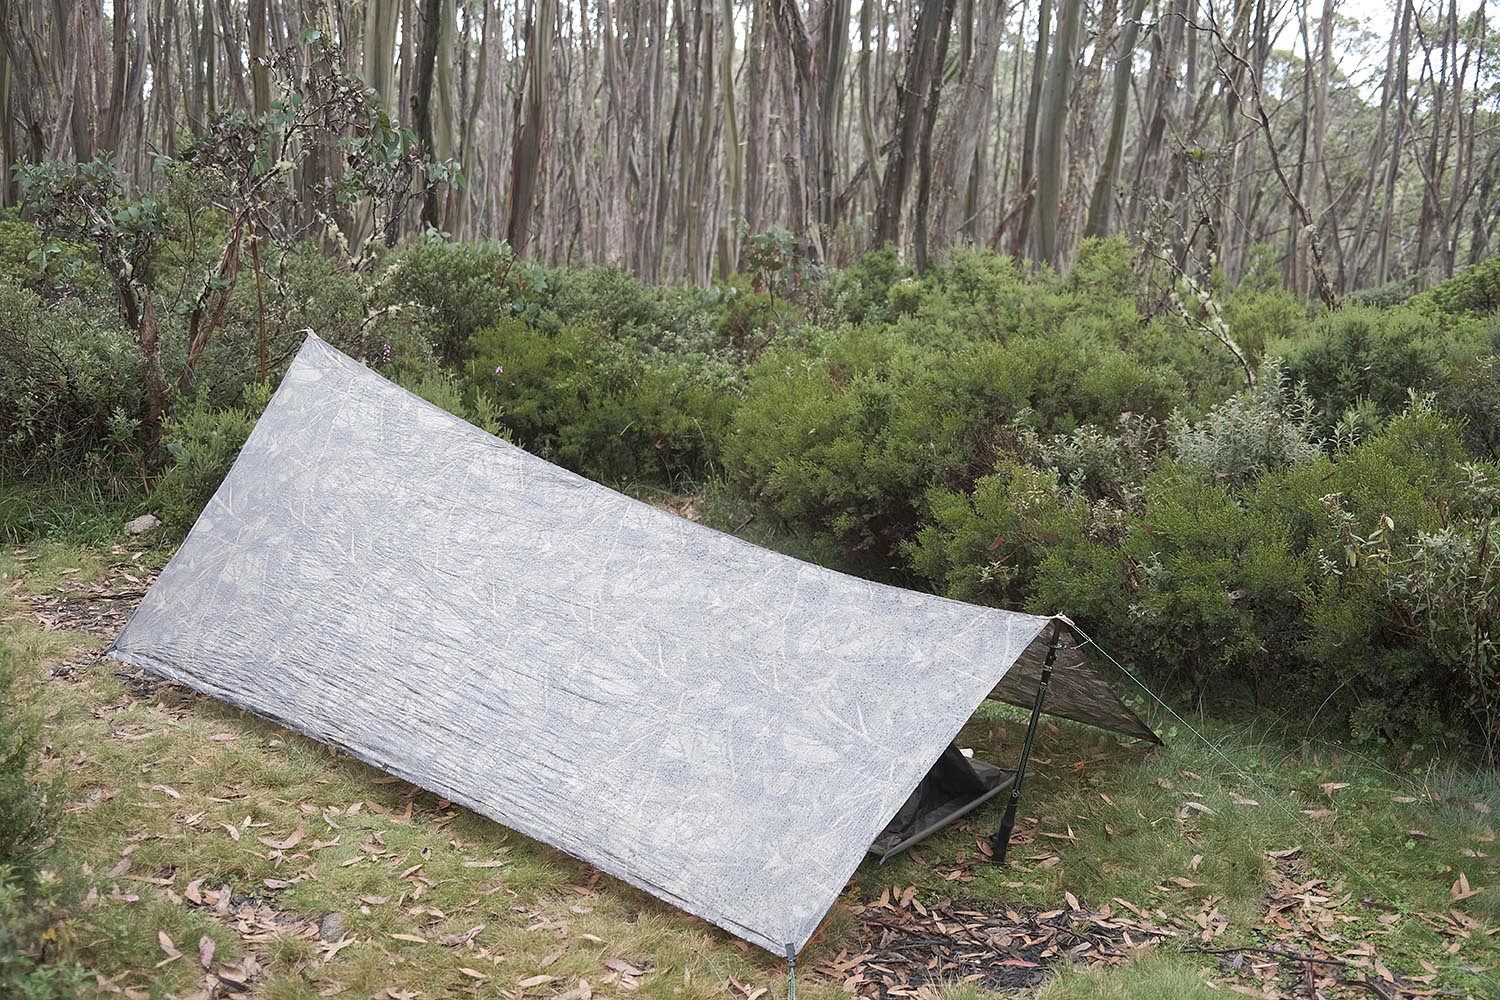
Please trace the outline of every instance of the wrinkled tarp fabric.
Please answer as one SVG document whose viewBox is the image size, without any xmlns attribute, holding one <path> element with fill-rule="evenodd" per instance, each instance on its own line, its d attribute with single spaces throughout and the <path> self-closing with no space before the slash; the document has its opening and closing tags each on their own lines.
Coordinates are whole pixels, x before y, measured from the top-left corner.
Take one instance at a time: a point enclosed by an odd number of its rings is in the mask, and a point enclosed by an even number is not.
<svg viewBox="0 0 1500 1000">
<path fill-rule="evenodd" d="M 310 336 L 224 482 L 112 648 L 114 656 L 284 724 L 595 865 L 778 955 L 807 941 L 874 839 L 979 704 L 1050 623 L 1046 618 L 985 609 L 860 580 L 774 553 L 643 504 L 547 463 L 424 402 Z M 1135 734 L 1143 727 L 1091 674 L 1074 716 Z"/>
</svg>

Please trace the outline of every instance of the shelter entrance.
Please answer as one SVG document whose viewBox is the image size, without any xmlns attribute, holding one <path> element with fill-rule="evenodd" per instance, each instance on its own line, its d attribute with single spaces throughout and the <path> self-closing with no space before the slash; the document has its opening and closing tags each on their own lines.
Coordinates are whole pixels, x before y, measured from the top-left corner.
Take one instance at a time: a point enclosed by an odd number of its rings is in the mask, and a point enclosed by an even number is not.
<svg viewBox="0 0 1500 1000">
<path fill-rule="evenodd" d="M 956 744 L 950 744 L 870 847 L 869 853 L 876 855 L 881 863 L 927 838 L 975 810 L 1011 787 L 1015 783 L 1016 772 L 965 755 Z"/>
</svg>

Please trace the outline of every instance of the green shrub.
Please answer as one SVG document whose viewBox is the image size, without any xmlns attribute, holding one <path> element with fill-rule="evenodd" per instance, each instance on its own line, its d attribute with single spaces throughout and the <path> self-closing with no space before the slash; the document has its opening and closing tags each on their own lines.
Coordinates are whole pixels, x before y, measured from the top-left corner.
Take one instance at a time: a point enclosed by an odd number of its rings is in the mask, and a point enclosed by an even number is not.
<svg viewBox="0 0 1500 1000">
<path fill-rule="evenodd" d="M 737 484 L 754 503 L 801 535 L 828 558 L 882 572 L 896 565 L 900 547 L 915 531 L 927 491 L 934 486 L 964 492 L 1005 456 L 1019 454 L 1027 429 L 1044 434 L 1068 432 L 1085 423 L 1113 424 L 1122 411 L 1160 417 L 1169 411 L 1177 394 L 1173 378 L 1144 368 L 1112 345 L 1066 336 L 927 345 L 913 343 L 899 325 L 885 328 L 847 327 L 823 346 L 774 352 L 751 369 L 745 401 L 735 414 L 726 447 L 726 462 Z"/>
<path fill-rule="evenodd" d="M 1117 235 L 1102 239 L 1097 237 L 1086 238 L 1079 247 L 1077 259 L 1058 285 L 1064 293 L 1075 293 L 1097 302 L 1106 303 L 1118 300 L 1133 302 L 1140 290 L 1135 268 L 1135 259 L 1138 254 L 1125 237 Z"/>
<path fill-rule="evenodd" d="M 38 475 L 55 468 L 117 486 L 120 480 L 133 478 L 142 365 L 134 340 L 112 316 L 72 299 L 46 304 L 33 292 L 0 280 L 0 462 L 8 463 L 24 475 Z"/>
<path fill-rule="evenodd" d="M 1433 287 L 1428 295 L 1440 310 L 1448 314 L 1471 313 L 1490 313 L 1500 308 L 1500 255 L 1471 266 Z"/>
<path fill-rule="evenodd" d="M 1154 468 L 1162 447 L 1162 428 L 1155 419 L 1124 411 L 1119 416 L 1112 431 L 1094 424 L 1087 424 L 1067 433 L 1045 437 L 1028 430 L 1023 451 L 1030 463 L 1055 471 L 1066 485 L 1080 492 L 1094 502 L 1106 501 L 1118 507 L 1131 508 L 1137 505 L 1145 479 Z"/>
<path fill-rule="evenodd" d="M 173 414 L 165 423 L 163 439 L 173 462 L 158 480 L 151 499 L 157 514 L 169 530 L 183 535 L 191 527 L 225 477 L 274 391 L 274 387 L 268 383 L 245 386 L 242 405 L 224 408 L 214 407 L 202 396 L 181 412 Z"/>
<path fill-rule="evenodd" d="M 1310 325 L 1309 306 L 1305 300 L 1281 287 L 1253 290 L 1238 290 L 1224 298 L 1223 318 L 1236 342 L 1255 365 L 1260 363 L 1269 344 L 1297 338 Z"/>
<path fill-rule="evenodd" d="M 1210 411 L 1203 419 L 1193 424 L 1178 412 L 1167 422 L 1166 430 L 1171 450 L 1180 463 L 1223 481 L 1244 484 L 1265 471 L 1309 462 L 1321 453 L 1312 425 L 1313 404 L 1302 387 L 1289 384 L 1278 359 L 1272 359 L 1262 366 L 1256 386 L 1232 397 Z"/>
<path fill-rule="evenodd" d="M 672 360 L 629 352 L 588 326 L 571 326 L 546 334 L 514 319 L 493 326 L 474 339 L 473 358 L 466 367 L 467 394 L 483 393 L 497 406 L 496 421 L 522 446 L 597 480 L 644 480 L 669 483 L 706 474 L 716 463 L 720 441 L 736 399 L 706 370 Z"/>
<path fill-rule="evenodd" d="M 81 970 L 70 964 L 59 964 L 50 953 L 54 926 L 62 915 L 58 902 L 60 891 L 56 875 L 42 865 L 54 846 L 53 828 L 58 818 L 59 789 L 56 783 L 42 778 L 36 771 L 43 744 L 39 717 L 22 695 L 16 657 L 10 647 L 0 640 L 0 996 L 22 1000 L 51 1000 L 79 995 L 83 981 Z"/>
<path fill-rule="evenodd" d="M 1144 507 L 1117 548 L 1110 542 L 1089 541 L 1077 552 L 1055 553 L 1040 564 L 1033 602 L 1054 609 L 1075 609 L 1117 648 L 1126 650 L 1137 665 L 1158 682 L 1187 684 L 1199 694 L 1229 698 L 1245 690 L 1263 700 L 1275 695 L 1280 666 L 1295 648 L 1296 632 L 1288 627 L 1299 611 L 1299 595 L 1311 571 L 1310 559 L 1294 551 L 1286 525 L 1273 515 L 1245 509 L 1230 490 L 1169 463 L 1146 480 Z"/>
<path fill-rule="evenodd" d="M 4 642 L 0 642 L 0 866 L 11 878 L 28 885 L 34 881 L 41 858 L 52 843 L 52 827 L 56 817 L 56 788 L 38 777 L 36 771 L 42 746 L 40 720 L 25 698 L 14 653 Z"/>
<path fill-rule="evenodd" d="M 440 357 L 447 363 L 457 363 L 469 355 L 471 337 L 501 318 L 519 314 L 534 320 L 537 311 L 536 300 L 547 284 L 546 272 L 516 258 L 507 244 L 494 242 L 452 243 L 428 239 L 412 244 L 392 262 L 380 294 L 384 303 L 417 310 L 425 317 L 432 343 Z"/>
<path fill-rule="evenodd" d="M 992 474 L 981 478 L 967 494 L 941 488 L 930 491 L 927 497 L 930 518 L 907 548 L 913 569 L 948 597 L 1015 609 L 1028 603 L 1037 566 L 1052 552 L 1077 547 L 1088 527 L 1089 504 L 1083 497 L 1064 488 L 1054 473 L 1006 460 Z"/>
<path fill-rule="evenodd" d="M 1327 435 L 1349 409 L 1368 399 L 1382 416 L 1399 413 L 1406 405 L 1412 392 L 1434 392 L 1445 398 L 1457 373 L 1476 363 L 1482 355 L 1495 353 L 1500 329 L 1482 325 L 1479 321 L 1455 319 L 1410 307 L 1384 310 L 1350 307 L 1320 318 L 1300 338 L 1275 343 L 1270 350 L 1284 359 L 1285 373 L 1294 382 L 1302 382 L 1319 409 L 1320 430 Z"/>
<path fill-rule="evenodd" d="M 1443 409 L 1461 419 L 1465 440 L 1475 454 L 1491 459 L 1500 459 L 1500 354 L 1490 354 L 1459 368 L 1451 386 L 1443 398 Z"/>
<path fill-rule="evenodd" d="M 912 271 L 901 263 L 894 246 L 889 245 L 864 254 L 847 267 L 829 273 L 823 288 L 824 298 L 840 318 L 855 324 L 887 322 L 895 318 L 900 309 L 892 303 L 891 290 L 896 284 L 912 275 Z"/>
<path fill-rule="evenodd" d="M 65 915 L 55 899 L 57 890 L 53 880 L 46 880 L 41 886 L 27 889 L 4 864 L 0 862 L 0 995 L 10 1000 L 63 1000 L 84 995 L 88 979 L 84 970 L 75 964 L 56 960 L 54 942 L 56 928 Z"/>
</svg>

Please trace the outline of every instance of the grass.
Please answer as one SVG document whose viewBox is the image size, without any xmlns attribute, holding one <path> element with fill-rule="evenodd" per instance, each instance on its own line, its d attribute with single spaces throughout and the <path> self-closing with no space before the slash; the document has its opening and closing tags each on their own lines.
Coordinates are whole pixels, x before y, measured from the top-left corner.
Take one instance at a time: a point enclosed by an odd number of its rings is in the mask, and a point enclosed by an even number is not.
<svg viewBox="0 0 1500 1000">
<path fill-rule="evenodd" d="M 46 720 L 47 770 L 68 788 L 56 868 L 72 902 L 56 933 L 58 958 L 79 962 L 114 986 L 147 997 L 187 996 L 205 987 L 199 942 L 212 941 L 214 968 L 259 965 L 253 995 L 269 998 L 467 996 L 543 1000 L 634 992 L 660 1000 L 741 997 L 721 976 L 784 996 L 784 963 L 585 865 L 279 727 L 177 688 L 143 688 L 96 658 L 103 636 L 41 628 L 30 604 L 160 560 L 158 555 L 46 545 L 0 554 L 0 640 L 12 650 Z M 916 885 L 918 899 L 963 898 L 985 903 L 1060 908 L 1069 893 L 1093 909 L 1135 907 L 1179 935 L 1122 965 L 1056 969 L 1037 1000 L 1223 996 L 1209 981 L 1232 978 L 1215 957 L 1187 949 L 1281 941 L 1266 919 L 1267 901 L 1297 890 L 1322 901 L 1294 911 L 1287 941 L 1337 954 L 1368 943 L 1387 967 L 1409 976 L 1436 967 L 1438 986 L 1484 996 L 1486 985 L 1466 967 L 1500 968 L 1500 881 L 1493 856 L 1500 784 L 1491 776 L 1438 768 L 1395 770 L 1326 743 L 1287 748 L 1268 734 L 1208 722 L 1205 732 L 1232 765 L 1185 733 L 1155 751 L 1075 726 L 1046 725 L 1033 761 L 1011 866 L 967 865 L 1000 818 L 998 802 L 884 867 L 867 864 L 855 874 L 851 899 Z M 1000 706 L 982 709 L 961 736 L 982 758 L 1014 760 L 1025 724 L 1022 716 Z M 802 960 L 809 968 L 850 944 L 856 920 L 840 905 Z M 797 992 L 810 1000 L 847 996 L 839 982 L 806 975 Z M 336 913 L 344 942 L 318 940 L 313 923 Z M 1463 933 L 1436 934 L 1434 926 L 1456 910 Z M 936 990 L 947 1000 L 973 1000 L 973 986 Z M 1478 894 L 1452 901 L 1460 875 Z"/>
</svg>

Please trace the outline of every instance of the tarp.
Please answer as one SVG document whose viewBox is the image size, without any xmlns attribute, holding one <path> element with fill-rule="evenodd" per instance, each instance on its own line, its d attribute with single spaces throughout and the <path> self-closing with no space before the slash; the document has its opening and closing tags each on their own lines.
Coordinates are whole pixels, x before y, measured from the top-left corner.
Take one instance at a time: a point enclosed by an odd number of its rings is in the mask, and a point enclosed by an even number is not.
<svg viewBox="0 0 1500 1000">
<path fill-rule="evenodd" d="M 505 443 L 401 389 L 312 336 L 308 338 L 219 490 L 112 647 L 111 655 L 285 725 L 586 861 L 778 954 L 805 944 L 874 839 L 991 690 L 1029 707 L 1049 618 L 987 609 L 854 578 L 775 553 L 628 498 Z M 1154 740 L 1074 651 L 1067 651 L 1048 697 L 1051 712 Z"/>
</svg>

